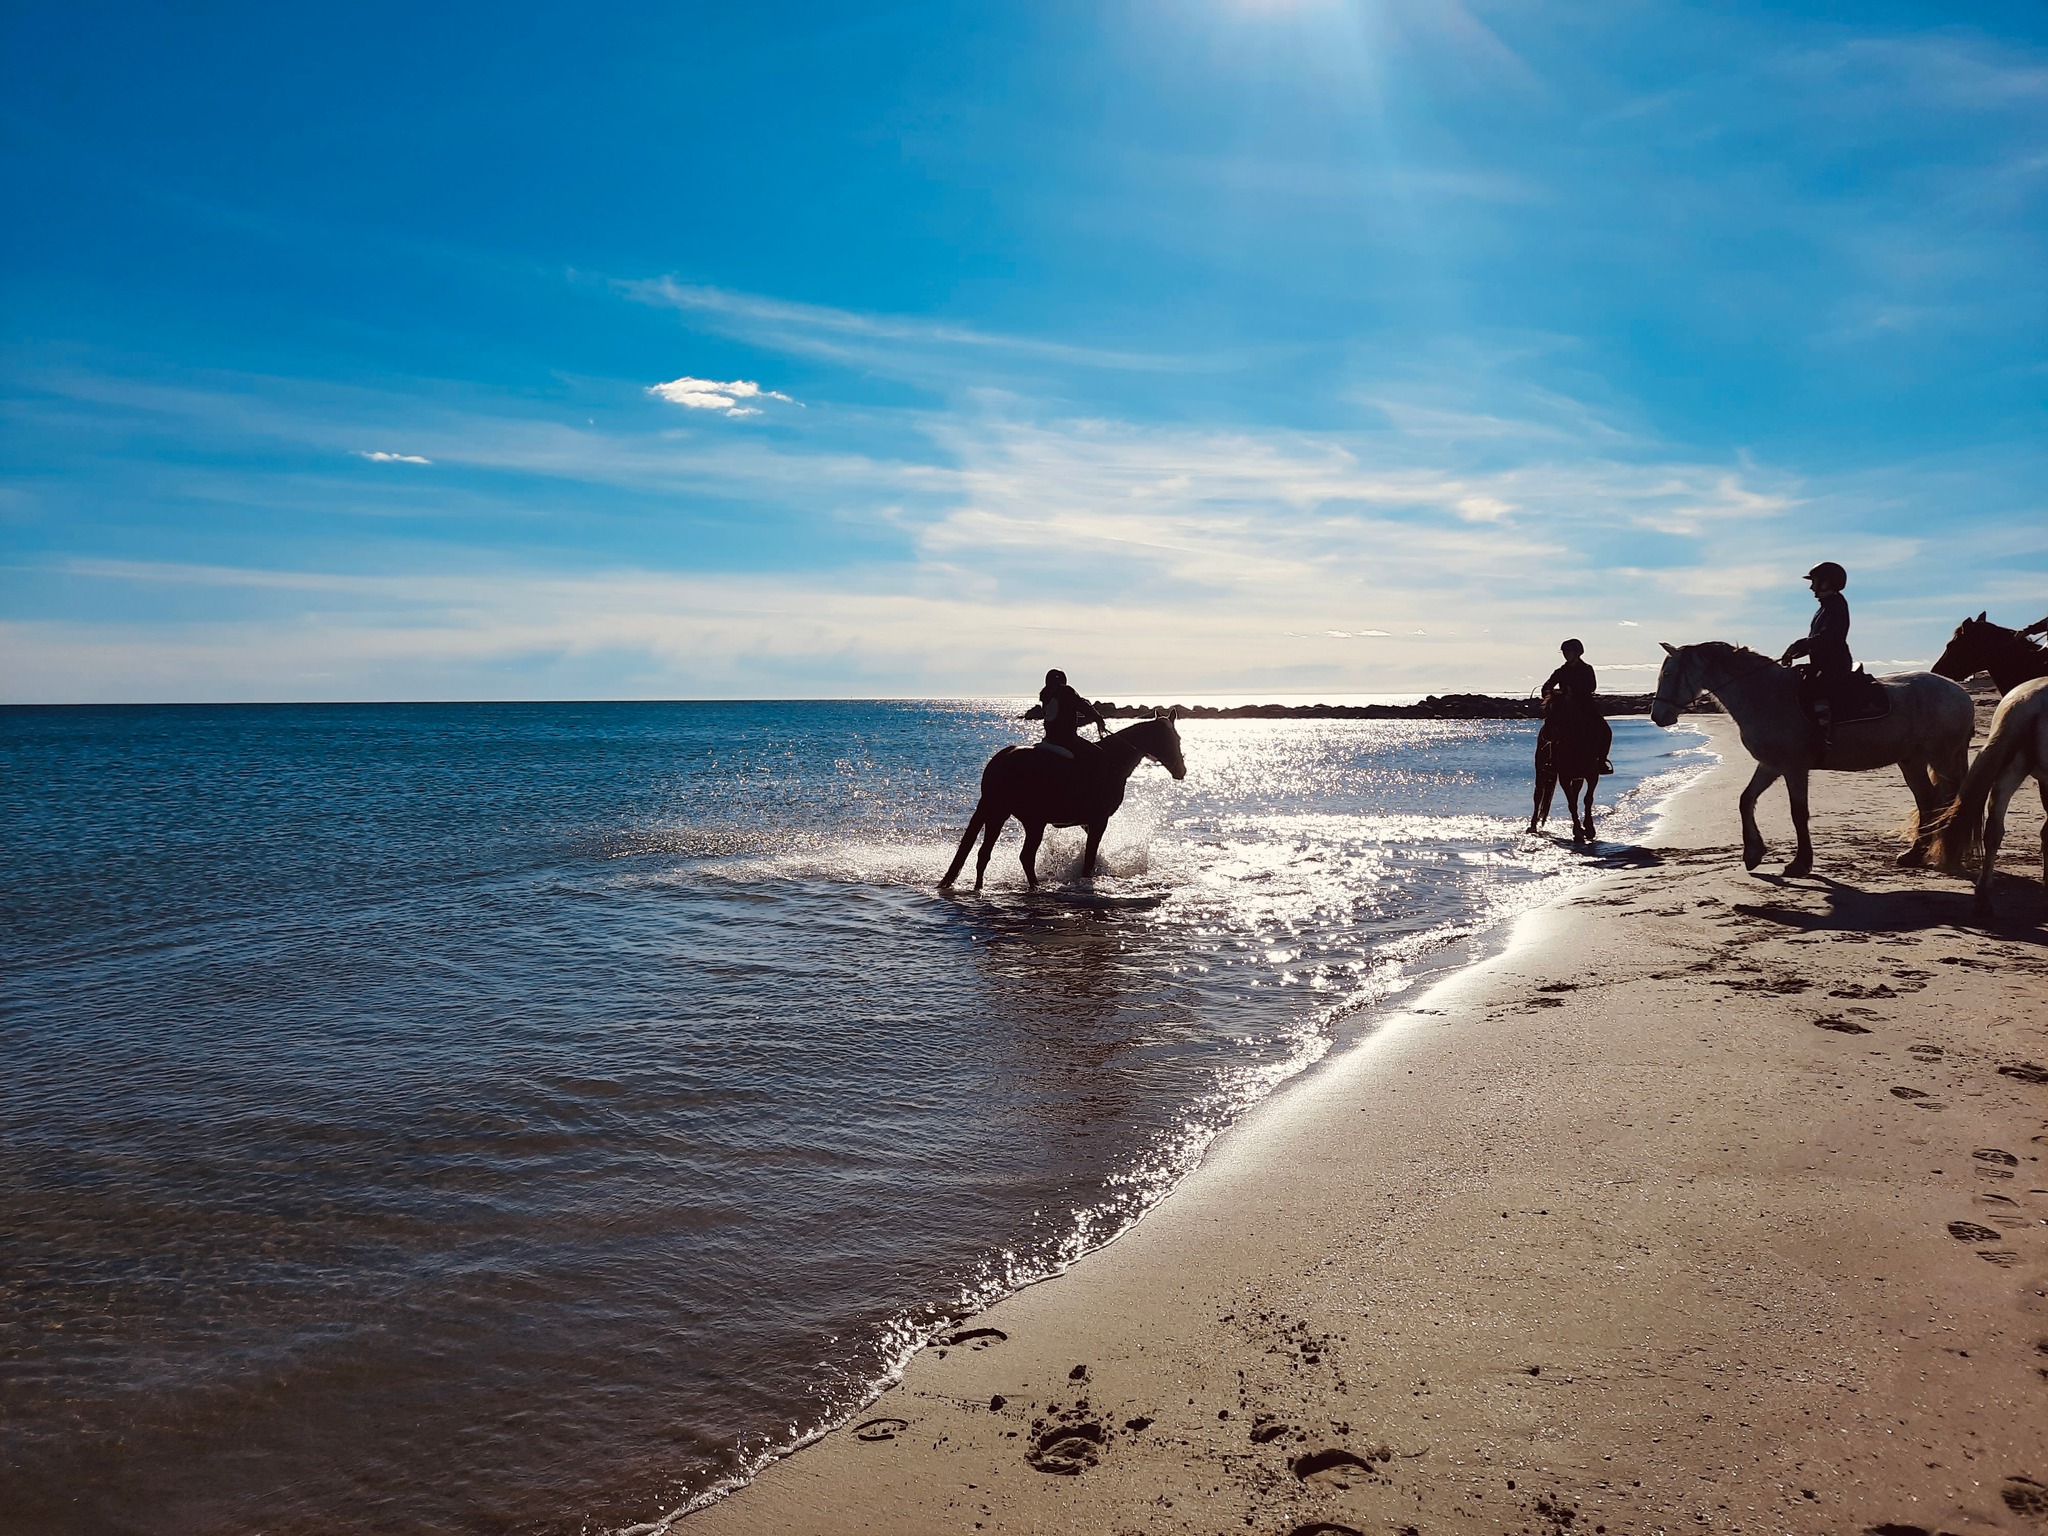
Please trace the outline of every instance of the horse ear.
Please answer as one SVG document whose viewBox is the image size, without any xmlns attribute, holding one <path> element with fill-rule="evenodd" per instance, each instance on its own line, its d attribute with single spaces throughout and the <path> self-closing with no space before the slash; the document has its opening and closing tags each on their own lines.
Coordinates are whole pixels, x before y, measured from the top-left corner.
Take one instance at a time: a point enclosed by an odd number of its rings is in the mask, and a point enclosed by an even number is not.
<svg viewBox="0 0 2048 1536">
<path fill-rule="evenodd" d="M 1175 721 L 1181 718 L 1181 708 L 1177 705 L 1170 708 L 1168 712 L 1168 718 Z"/>
<path fill-rule="evenodd" d="M 1988 614 L 1988 610 L 1983 610 L 1978 616 L 1978 623 L 1987 622 Z"/>
<path fill-rule="evenodd" d="M 1668 654 L 1673 655 L 1677 654 L 1675 648 L 1667 642 L 1659 642 L 1663 649 Z"/>
</svg>

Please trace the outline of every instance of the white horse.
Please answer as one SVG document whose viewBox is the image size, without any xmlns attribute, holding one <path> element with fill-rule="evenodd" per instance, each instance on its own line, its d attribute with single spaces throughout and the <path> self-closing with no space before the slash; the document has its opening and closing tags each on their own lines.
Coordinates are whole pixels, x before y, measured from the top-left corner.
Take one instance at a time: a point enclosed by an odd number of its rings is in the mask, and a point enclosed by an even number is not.
<svg viewBox="0 0 2048 1536">
<path fill-rule="evenodd" d="M 1937 819 L 1953 800 L 1965 775 L 1975 707 L 1963 686 L 1928 672 L 1880 678 L 1892 708 L 1882 719 L 1839 724 L 1824 762 L 1819 733 L 1800 707 L 1797 672 L 1745 647 L 1712 641 L 1677 648 L 1667 645 L 1651 715 L 1656 724 L 1669 728 L 1699 691 L 1709 692 L 1735 721 L 1743 744 L 1759 765 L 1740 798 L 1744 867 L 1754 871 L 1767 851 L 1754 815 L 1760 794 L 1780 777 L 1785 778 L 1798 847 L 1784 874 L 1800 877 L 1811 872 L 1813 858 L 1808 823 L 1808 774 L 1815 769 L 1856 772 L 1897 764 L 1915 800 L 1917 812 L 1912 845 L 1898 860 L 1911 866 L 1925 862 Z"/>
<path fill-rule="evenodd" d="M 1979 844 L 1982 850 L 1975 890 L 1978 912 L 1985 917 L 1991 916 L 1990 888 L 2004 831 L 2005 812 L 2009 802 L 2027 776 L 2036 777 L 2045 808 L 2048 812 L 2048 677 L 2023 682 L 2004 696 L 1994 715 L 1987 743 L 1970 768 L 1956 806 L 1937 828 L 1934 853 L 1944 867 L 1954 868 Z M 2044 823 L 2042 841 L 2044 885 L 2048 885 L 2048 823 Z"/>
</svg>

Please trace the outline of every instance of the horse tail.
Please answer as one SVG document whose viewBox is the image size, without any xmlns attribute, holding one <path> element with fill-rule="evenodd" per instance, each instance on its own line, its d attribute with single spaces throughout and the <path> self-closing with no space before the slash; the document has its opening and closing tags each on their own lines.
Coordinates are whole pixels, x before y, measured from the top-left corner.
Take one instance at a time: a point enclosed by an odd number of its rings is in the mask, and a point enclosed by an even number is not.
<svg viewBox="0 0 2048 1536">
<path fill-rule="evenodd" d="M 949 868 L 939 884 L 941 890 L 950 889 L 956 882 L 977 836 L 985 825 L 987 818 L 984 802 L 978 801 Z"/>
<path fill-rule="evenodd" d="M 1954 804 L 1934 821 L 1930 853 L 1937 866 L 1954 869 L 1980 849 L 1988 799 L 1995 783 L 2026 744 L 2027 728 L 2008 729 L 2018 722 L 2002 714 L 1994 723 L 1992 734 L 1964 777 L 1960 794 Z"/>
</svg>

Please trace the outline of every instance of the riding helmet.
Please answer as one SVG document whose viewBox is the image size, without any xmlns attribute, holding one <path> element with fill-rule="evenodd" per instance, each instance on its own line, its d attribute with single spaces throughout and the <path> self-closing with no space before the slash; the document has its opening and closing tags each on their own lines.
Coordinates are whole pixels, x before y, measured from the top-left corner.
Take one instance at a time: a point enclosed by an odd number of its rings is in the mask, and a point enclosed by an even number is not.
<svg viewBox="0 0 2048 1536">
<path fill-rule="evenodd" d="M 1846 587 L 1848 577 L 1845 568 L 1834 561 L 1825 561 L 1818 564 L 1805 574 L 1808 581 L 1819 579 L 1827 581 L 1839 590 Z"/>
</svg>

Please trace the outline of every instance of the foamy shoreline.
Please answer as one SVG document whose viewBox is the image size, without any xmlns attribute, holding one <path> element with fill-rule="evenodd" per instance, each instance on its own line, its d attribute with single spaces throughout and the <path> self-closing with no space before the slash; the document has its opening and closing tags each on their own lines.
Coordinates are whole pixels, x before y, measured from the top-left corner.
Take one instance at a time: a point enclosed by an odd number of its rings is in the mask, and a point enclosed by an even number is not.
<svg viewBox="0 0 2048 1536">
<path fill-rule="evenodd" d="M 2048 1124 L 2048 957 L 2038 925 L 1992 937 L 1958 928 L 1969 899 L 1959 881 L 1889 869 L 1900 786 L 1877 776 L 1821 778 L 1815 792 L 1823 871 L 1847 883 L 1752 881 L 1734 859 L 1733 793 L 1744 763 L 1726 761 L 1673 802 L 1654 841 L 1660 862 L 1617 872 L 1522 922 L 1508 950 L 1437 985 L 1392 1023 L 1246 1116 L 1174 1195 L 1118 1242 L 974 1319 L 1004 1336 L 926 1350 L 869 1413 L 688 1520 L 692 1531 L 938 1531 L 1663 1530 L 2035 1529 L 2033 1482 L 2048 1485 L 2048 1393 L 2034 1345 L 2048 1334 L 2048 1184 L 2039 1161 Z"/>
</svg>

